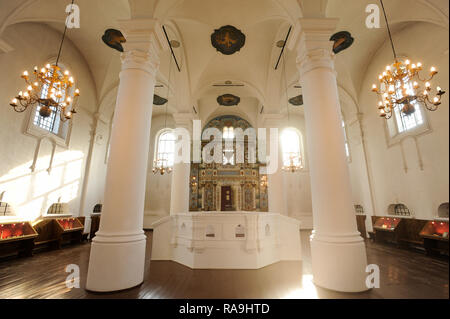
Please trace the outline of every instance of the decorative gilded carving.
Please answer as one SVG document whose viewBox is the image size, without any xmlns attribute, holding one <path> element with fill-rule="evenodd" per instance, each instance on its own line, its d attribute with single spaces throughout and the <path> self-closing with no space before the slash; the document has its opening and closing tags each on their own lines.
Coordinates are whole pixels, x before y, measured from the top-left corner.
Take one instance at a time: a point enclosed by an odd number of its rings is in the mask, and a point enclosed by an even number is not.
<svg viewBox="0 0 450 319">
<path fill-rule="evenodd" d="M 245 44 L 245 35 L 239 30 L 233 26 L 227 25 L 215 30 L 213 34 L 211 34 L 211 40 L 212 46 L 220 52 L 225 55 L 231 55 L 240 50 Z"/>
</svg>

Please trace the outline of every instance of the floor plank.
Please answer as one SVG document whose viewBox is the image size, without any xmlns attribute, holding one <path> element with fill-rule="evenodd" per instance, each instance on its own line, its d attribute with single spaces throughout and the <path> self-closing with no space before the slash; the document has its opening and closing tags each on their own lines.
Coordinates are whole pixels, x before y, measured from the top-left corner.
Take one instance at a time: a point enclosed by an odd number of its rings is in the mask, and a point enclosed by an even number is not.
<svg viewBox="0 0 450 319">
<path fill-rule="evenodd" d="M 38 253 L 35 257 L 0 261 L 0 298 L 173 298 L 224 298 L 228 299 L 243 298 L 449 298 L 448 276 L 449 268 L 448 259 L 436 259 L 414 251 L 404 250 L 391 246 L 378 244 L 366 241 L 368 263 L 379 265 L 381 275 L 381 287 L 367 292 L 355 294 L 339 293 L 316 287 L 312 283 L 309 240 L 310 232 L 302 230 L 303 262 L 282 262 L 256 270 L 194 270 L 174 262 L 164 261 L 150 262 L 152 231 L 146 232 L 147 242 L 145 279 L 143 284 L 138 287 L 117 293 L 99 294 L 88 292 L 84 290 L 90 249 L 90 244 L 86 243 L 57 250 Z M 80 268 L 81 289 L 70 289 L 66 287 L 65 281 L 68 274 L 65 270 L 68 264 L 77 264 Z"/>
</svg>

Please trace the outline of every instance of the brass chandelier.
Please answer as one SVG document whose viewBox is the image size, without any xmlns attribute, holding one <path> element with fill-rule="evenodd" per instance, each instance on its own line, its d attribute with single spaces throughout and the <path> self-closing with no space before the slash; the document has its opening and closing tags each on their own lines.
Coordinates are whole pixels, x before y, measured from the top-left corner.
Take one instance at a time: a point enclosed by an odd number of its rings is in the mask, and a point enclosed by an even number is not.
<svg viewBox="0 0 450 319">
<path fill-rule="evenodd" d="M 423 69 L 422 63 L 419 62 L 415 64 L 408 60 L 400 61 L 397 57 L 384 7 L 383 1 L 380 0 L 386 23 L 389 37 L 394 57 L 394 64 L 386 66 L 385 70 L 379 75 L 378 79 L 380 83 L 379 87 L 374 83 L 372 87 L 372 91 L 378 94 L 381 99 L 378 104 L 379 113 L 380 117 L 387 119 L 391 118 L 394 110 L 397 106 L 401 108 L 401 112 L 406 115 L 410 115 L 414 113 L 416 109 L 414 104 L 419 103 L 423 105 L 427 109 L 431 111 L 435 111 L 441 103 L 441 97 L 445 92 L 437 85 L 435 96 L 431 98 L 432 92 L 431 81 L 438 72 L 435 67 L 431 67 L 428 76 L 423 79 L 419 74 Z"/>
<path fill-rule="evenodd" d="M 173 168 L 168 165 L 168 159 L 156 159 L 153 164 L 153 168 L 152 170 L 154 174 L 157 174 L 158 172 L 162 175 L 164 175 L 166 173 L 171 173 Z"/>
<path fill-rule="evenodd" d="M 282 166 L 282 170 L 287 172 L 291 172 L 293 173 L 303 169 L 303 165 L 301 163 L 301 156 L 300 156 L 296 153 L 291 153 L 289 156 L 289 165 L 286 165 Z"/>
<path fill-rule="evenodd" d="M 28 71 L 24 71 L 21 77 L 25 80 L 27 87 L 25 91 L 20 91 L 16 97 L 12 99 L 10 104 L 16 112 L 24 112 L 28 107 L 38 104 L 40 116 L 46 118 L 51 116 L 53 111 L 59 113 L 62 122 L 72 119 L 73 114 L 77 113 L 75 107 L 77 101 L 80 94 L 80 90 L 74 87 L 75 81 L 68 70 L 63 71 L 58 65 L 67 29 L 66 23 L 55 65 L 48 64 L 44 67 L 40 69 L 35 65 L 33 75 L 30 75 Z"/>
</svg>

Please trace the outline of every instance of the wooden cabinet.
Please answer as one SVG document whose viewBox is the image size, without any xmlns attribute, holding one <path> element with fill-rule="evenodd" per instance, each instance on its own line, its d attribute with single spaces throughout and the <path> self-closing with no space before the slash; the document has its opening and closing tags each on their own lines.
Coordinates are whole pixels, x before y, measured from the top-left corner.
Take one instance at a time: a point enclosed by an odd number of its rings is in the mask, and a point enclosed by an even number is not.
<svg viewBox="0 0 450 319">
<path fill-rule="evenodd" d="M 84 227 L 82 223 L 80 222 L 78 218 L 61 218 L 55 219 L 56 225 L 56 232 L 58 240 L 58 247 L 65 243 L 80 243 L 82 238 Z"/>
<path fill-rule="evenodd" d="M 100 214 L 93 213 L 92 215 L 91 213 L 91 220 L 90 237 L 88 238 L 92 239 L 94 236 L 95 238 L 95 233 L 99 230 L 100 220 Z"/>
<path fill-rule="evenodd" d="M 362 238 L 366 239 L 367 237 L 366 227 L 365 223 L 366 219 L 366 215 L 356 215 L 357 224 L 357 228 L 360 233 Z"/>
<path fill-rule="evenodd" d="M 428 221 L 422 229 L 420 235 L 424 241 L 424 246 L 428 255 L 436 255 L 440 254 L 449 255 L 449 223 L 442 221 Z"/>
<path fill-rule="evenodd" d="M 61 248 L 61 245 L 67 243 L 80 243 L 82 238 L 84 227 L 78 218 L 72 217 L 64 217 L 62 218 L 46 218 L 36 221 L 33 225 L 38 234 L 35 243 L 37 248 L 43 247 L 56 248 Z"/>
<path fill-rule="evenodd" d="M 385 217 L 375 217 L 375 220 L 373 226 L 375 237 L 375 242 L 383 242 L 398 243 L 399 235 L 399 226 L 404 220 L 399 218 Z"/>
<path fill-rule="evenodd" d="M 20 256 L 31 256 L 34 245 L 35 238 L 39 235 L 37 233 L 29 222 L 9 222 L 0 224 L 0 257 L 4 257 L 16 254 Z"/>
</svg>

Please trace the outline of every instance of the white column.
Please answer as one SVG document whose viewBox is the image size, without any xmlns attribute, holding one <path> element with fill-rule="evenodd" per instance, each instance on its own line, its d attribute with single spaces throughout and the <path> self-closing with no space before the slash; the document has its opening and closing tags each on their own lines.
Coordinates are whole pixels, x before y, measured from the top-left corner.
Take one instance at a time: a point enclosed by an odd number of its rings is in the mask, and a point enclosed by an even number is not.
<svg viewBox="0 0 450 319">
<path fill-rule="evenodd" d="M 267 175 L 268 177 L 268 211 L 272 213 L 277 213 L 283 215 L 287 215 L 286 204 L 284 196 L 284 181 L 282 167 L 283 166 L 282 159 L 282 151 L 280 139 L 280 135 L 283 128 L 283 120 L 284 116 L 280 114 L 264 114 L 263 126 L 267 129 L 267 140 L 269 147 L 269 151 L 272 157 L 272 152 L 276 152 L 277 160 L 277 167 L 276 172 Z M 271 145 L 270 128 L 278 128 L 277 145 Z"/>
<path fill-rule="evenodd" d="M 86 288 L 93 291 L 104 292 L 126 289 L 142 283 L 144 274 L 146 236 L 143 231 L 143 218 L 147 167 L 155 77 L 159 66 L 159 53 L 162 49 L 163 39 L 159 34 L 161 27 L 156 20 L 128 20 L 120 22 L 120 28 L 127 40 L 124 46 L 125 51 L 122 55 L 122 68 L 112 129 L 103 211 L 99 230 L 92 242 Z"/>
<path fill-rule="evenodd" d="M 172 174 L 171 191 L 170 215 L 181 213 L 187 213 L 189 210 L 190 166 L 190 162 L 188 164 L 182 161 L 178 163 L 174 163 Z M 192 137 L 192 115 L 188 113 L 177 113 L 173 115 L 175 123 L 175 128 L 179 128 L 187 130 Z M 189 151 L 191 146 L 189 138 Z M 190 160 L 190 154 L 188 159 Z"/>
<path fill-rule="evenodd" d="M 344 146 L 344 137 L 341 125 L 340 108 L 334 64 L 334 55 L 332 51 L 332 43 L 329 39 L 337 24 L 338 19 L 299 19 L 294 37 L 298 52 L 297 62 L 300 73 L 300 80 L 303 91 L 309 158 L 313 210 L 314 230 L 311 239 L 311 251 L 314 282 L 319 286 L 337 291 L 356 292 L 367 290 L 365 283 L 366 254 L 365 245 L 357 229 L 356 220 L 353 206 L 350 180 Z"/>
</svg>

